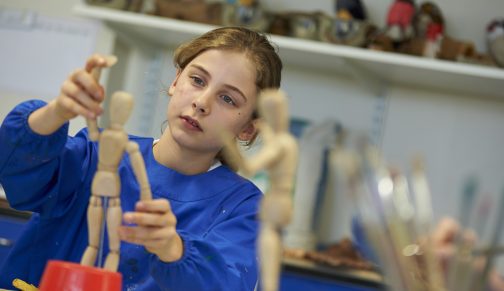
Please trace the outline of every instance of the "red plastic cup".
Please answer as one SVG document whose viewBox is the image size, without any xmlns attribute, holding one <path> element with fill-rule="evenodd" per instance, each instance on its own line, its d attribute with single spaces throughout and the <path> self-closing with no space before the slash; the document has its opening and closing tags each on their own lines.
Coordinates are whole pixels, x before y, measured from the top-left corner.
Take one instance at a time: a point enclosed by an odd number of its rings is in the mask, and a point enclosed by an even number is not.
<svg viewBox="0 0 504 291">
<path fill-rule="evenodd" d="M 50 260 L 46 266 L 39 288 L 42 291 L 52 291 L 56 290 L 69 291 L 120 291 L 122 287 L 122 275 L 117 272 L 113 272 L 102 269 L 91 267 L 69 262 L 62 261 Z"/>
</svg>

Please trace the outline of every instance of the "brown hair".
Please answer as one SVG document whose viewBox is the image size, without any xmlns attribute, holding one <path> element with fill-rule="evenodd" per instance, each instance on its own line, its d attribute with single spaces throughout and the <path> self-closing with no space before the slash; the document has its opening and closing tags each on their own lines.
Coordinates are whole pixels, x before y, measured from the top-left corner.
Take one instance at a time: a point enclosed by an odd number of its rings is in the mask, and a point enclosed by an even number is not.
<svg viewBox="0 0 504 291">
<path fill-rule="evenodd" d="M 265 35 L 242 27 L 223 27 L 212 30 L 193 40 L 181 45 L 175 50 L 174 57 L 175 66 L 180 69 L 184 69 L 193 59 L 203 52 L 212 49 L 229 50 L 243 52 L 256 64 L 256 86 L 261 90 L 267 88 L 280 88 L 282 63 L 275 49 Z"/>
<path fill-rule="evenodd" d="M 258 91 L 268 88 L 280 88 L 282 64 L 281 60 L 277 53 L 277 49 L 273 46 L 264 34 L 242 27 L 222 27 L 210 31 L 190 41 L 179 46 L 175 51 L 173 60 L 175 65 L 178 69 L 183 70 L 192 60 L 205 51 L 212 49 L 227 50 L 245 53 L 256 66 L 256 84 Z M 224 164 L 231 166 L 219 151 L 217 158 Z M 256 137 L 255 135 L 246 145 L 251 145 L 254 141 Z M 255 109 L 252 116 L 253 119 L 257 118 L 257 112 Z"/>
</svg>

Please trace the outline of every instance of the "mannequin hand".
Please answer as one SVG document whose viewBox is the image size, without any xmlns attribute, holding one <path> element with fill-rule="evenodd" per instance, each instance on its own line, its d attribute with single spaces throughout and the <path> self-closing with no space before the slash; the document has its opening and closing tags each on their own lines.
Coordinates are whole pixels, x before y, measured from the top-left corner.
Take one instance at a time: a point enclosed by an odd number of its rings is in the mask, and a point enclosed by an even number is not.
<svg viewBox="0 0 504 291">
<path fill-rule="evenodd" d="M 164 199 L 154 199 L 156 200 L 141 201 L 136 203 L 135 212 L 128 212 L 124 214 L 123 218 L 126 223 L 133 223 L 138 226 L 121 226 L 119 229 L 119 234 L 122 240 L 132 243 L 142 245 L 150 252 L 158 256 L 163 262 L 172 262 L 181 258 L 183 254 L 183 244 L 181 239 L 176 230 L 176 218 L 172 211 L 168 200 Z"/>
</svg>

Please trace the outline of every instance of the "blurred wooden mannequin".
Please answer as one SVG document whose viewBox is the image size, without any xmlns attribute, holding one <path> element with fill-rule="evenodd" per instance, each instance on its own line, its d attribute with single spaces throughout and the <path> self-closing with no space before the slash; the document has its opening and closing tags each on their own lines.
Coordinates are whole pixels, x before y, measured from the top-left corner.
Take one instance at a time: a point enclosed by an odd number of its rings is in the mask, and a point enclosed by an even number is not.
<svg viewBox="0 0 504 291">
<path fill-rule="evenodd" d="M 260 215 L 261 223 L 258 243 L 261 271 L 261 289 L 265 291 L 273 291 L 278 289 L 282 252 L 282 243 L 281 238 L 284 227 L 288 225 L 292 216 L 292 196 L 298 158 L 298 147 L 296 139 L 289 132 L 289 119 L 286 96 L 281 91 L 268 89 L 261 92 L 258 103 L 259 113 L 263 120 L 259 121 L 259 129 L 263 137 L 263 145 L 260 151 L 252 157 L 245 159 L 241 156 L 235 144 L 228 144 L 225 149 L 225 153 L 230 159 L 235 161 L 245 175 L 250 176 L 263 168 L 268 172 L 269 180 L 269 188 L 261 203 Z"/>
<path fill-rule="evenodd" d="M 101 229 L 103 218 L 102 198 L 109 198 L 106 207 L 106 222 L 109 241 L 109 252 L 105 262 L 104 269 L 115 272 L 118 266 L 120 241 L 118 233 L 118 229 L 122 219 L 122 213 L 119 196 L 121 184 L 118 172 L 118 166 L 125 152 L 129 154 L 134 173 L 140 186 L 140 200 L 150 200 L 152 195 L 148 181 L 143 158 L 136 143 L 128 140 L 128 136 L 123 127 L 129 117 L 133 107 L 133 99 L 131 95 L 125 92 L 115 92 L 111 98 L 110 105 L 110 125 L 100 133 L 95 127 L 89 127 L 91 139 L 98 138 L 99 146 L 99 160 L 98 167 L 92 182 L 91 192 L 92 192 L 87 212 L 89 239 L 89 243 L 81 260 L 81 265 L 94 266 L 98 253 Z M 93 75 L 98 79 L 100 73 Z"/>
</svg>

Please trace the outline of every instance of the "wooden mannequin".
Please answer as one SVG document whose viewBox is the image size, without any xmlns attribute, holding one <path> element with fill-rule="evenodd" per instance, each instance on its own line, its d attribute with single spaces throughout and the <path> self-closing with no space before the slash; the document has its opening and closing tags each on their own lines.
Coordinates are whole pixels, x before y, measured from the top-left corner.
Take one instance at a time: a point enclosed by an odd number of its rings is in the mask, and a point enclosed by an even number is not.
<svg viewBox="0 0 504 291">
<path fill-rule="evenodd" d="M 88 126 L 88 132 L 89 136 L 92 141 L 97 141 L 99 137 L 99 132 L 98 128 L 97 121 L 96 119 L 92 119 L 86 118 L 87 128 Z M 106 64 L 104 67 L 108 68 L 116 64 L 117 62 L 117 57 L 113 56 L 104 56 L 104 57 Z M 96 67 L 92 69 L 91 74 L 96 81 L 97 82 L 99 82 L 101 74 L 102 67 Z"/>
<path fill-rule="evenodd" d="M 286 96 L 281 91 L 269 89 L 261 92 L 258 103 L 259 113 L 263 120 L 258 125 L 263 138 L 263 145 L 261 149 L 255 156 L 245 159 L 239 153 L 236 144 L 227 144 L 224 152 L 230 159 L 235 161 L 245 175 L 250 176 L 263 168 L 268 172 L 270 185 L 268 190 L 261 203 L 260 215 L 261 223 L 258 243 L 261 271 L 261 280 L 262 290 L 269 291 L 278 290 L 282 251 L 281 232 L 290 222 L 292 214 L 292 194 L 298 158 L 298 147 L 296 139 L 289 132 L 289 119 Z"/>
<path fill-rule="evenodd" d="M 118 228 L 121 223 L 122 213 L 120 202 L 120 178 L 117 169 L 125 151 L 129 154 L 134 173 L 140 186 L 140 200 L 150 200 L 152 196 L 142 156 L 136 143 L 128 140 L 128 136 L 123 127 L 129 116 L 133 107 L 133 97 L 125 92 L 115 92 L 112 97 L 110 103 L 110 125 L 100 133 L 96 132 L 99 139 L 99 160 L 98 167 L 92 182 L 91 196 L 87 214 L 89 237 L 89 244 L 81 260 L 81 265 L 94 266 L 98 253 L 100 238 L 101 227 L 103 219 L 102 198 L 108 198 L 109 203 L 106 209 L 106 221 L 110 250 L 105 262 L 104 269 L 115 272 L 118 268 L 120 240 L 118 234 Z"/>
</svg>

